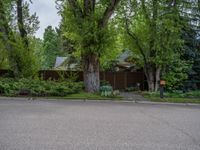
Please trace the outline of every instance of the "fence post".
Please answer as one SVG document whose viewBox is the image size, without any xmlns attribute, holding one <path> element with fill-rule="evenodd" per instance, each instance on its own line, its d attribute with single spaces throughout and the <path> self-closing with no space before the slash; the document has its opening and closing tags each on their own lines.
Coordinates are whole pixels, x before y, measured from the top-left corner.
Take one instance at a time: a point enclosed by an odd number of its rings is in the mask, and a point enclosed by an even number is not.
<svg viewBox="0 0 200 150">
<path fill-rule="evenodd" d="M 125 72 L 124 77 L 124 89 L 128 88 L 127 87 L 127 72 Z"/>
<path fill-rule="evenodd" d="M 114 78 L 113 76 L 114 81 L 114 85 L 113 89 L 116 89 L 116 75 L 114 71 L 113 74 Z"/>
</svg>

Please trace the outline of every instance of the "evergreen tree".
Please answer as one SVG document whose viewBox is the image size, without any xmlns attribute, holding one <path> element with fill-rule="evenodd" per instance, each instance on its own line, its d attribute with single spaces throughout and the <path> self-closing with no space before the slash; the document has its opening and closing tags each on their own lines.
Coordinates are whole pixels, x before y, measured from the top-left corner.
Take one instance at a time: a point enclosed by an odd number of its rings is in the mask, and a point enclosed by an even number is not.
<svg viewBox="0 0 200 150">
<path fill-rule="evenodd" d="M 44 56 L 44 66 L 41 68 L 46 69 L 52 69 L 55 63 L 56 57 L 60 55 L 61 52 L 59 42 L 59 34 L 55 31 L 56 30 L 51 27 L 53 26 L 48 26 L 45 30 L 43 38 L 43 42 Z"/>
</svg>

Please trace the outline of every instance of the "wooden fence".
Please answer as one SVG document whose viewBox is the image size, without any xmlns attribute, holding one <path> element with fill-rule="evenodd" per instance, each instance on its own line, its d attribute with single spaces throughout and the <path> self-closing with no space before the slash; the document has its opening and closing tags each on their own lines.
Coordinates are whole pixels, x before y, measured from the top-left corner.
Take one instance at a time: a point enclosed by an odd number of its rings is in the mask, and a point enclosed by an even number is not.
<svg viewBox="0 0 200 150">
<path fill-rule="evenodd" d="M 120 90 L 125 89 L 128 87 L 135 87 L 139 83 L 141 91 L 142 90 L 146 89 L 145 78 L 145 76 L 143 72 L 141 71 L 137 72 L 101 72 L 100 75 L 100 80 L 104 80 L 109 82 L 113 87 L 114 89 L 118 89 Z M 75 76 L 77 76 L 77 80 L 79 81 L 83 81 L 83 72 L 74 72 L 64 71 L 46 70 L 43 70 L 39 71 L 39 76 L 45 80 L 51 79 L 52 80 L 57 80 L 60 78 L 69 78 Z M 10 74 L 12 74 L 12 72 L 8 70 L 0 70 L 0 76 L 4 76 Z"/>
</svg>

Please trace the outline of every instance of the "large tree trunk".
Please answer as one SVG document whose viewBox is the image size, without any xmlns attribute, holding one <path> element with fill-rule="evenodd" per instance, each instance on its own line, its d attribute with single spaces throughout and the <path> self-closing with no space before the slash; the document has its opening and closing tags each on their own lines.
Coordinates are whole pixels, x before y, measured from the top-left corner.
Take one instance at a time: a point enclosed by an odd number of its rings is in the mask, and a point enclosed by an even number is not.
<svg viewBox="0 0 200 150">
<path fill-rule="evenodd" d="M 159 66 L 157 69 L 156 67 L 155 78 L 155 89 L 153 90 L 158 91 L 159 87 L 160 83 L 159 85 L 160 78 L 161 68 Z"/>
<path fill-rule="evenodd" d="M 154 83 L 154 71 L 152 70 L 154 70 L 152 66 L 150 65 L 145 65 L 144 69 L 147 80 L 148 86 L 148 90 L 152 92 L 154 91 L 154 86 L 155 88 Z"/>
<path fill-rule="evenodd" d="M 23 41 L 26 48 L 28 49 L 29 45 L 27 34 L 26 30 L 25 30 L 23 14 L 23 0 L 17 0 L 17 14 L 18 26 L 20 33 L 20 35 Z"/>
<path fill-rule="evenodd" d="M 154 90 L 154 78 L 153 71 L 149 71 L 148 73 L 148 77 L 147 81 L 148 83 L 149 91 L 153 92 Z"/>
<path fill-rule="evenodd" d="M 77 24 L 80 24 L 80 30 L 84 30 L 83 26 L 84 26 L 83 22 L 85 21 L 89 21 L 94 19 L 98 23 L 95 25 L 97 25 L 94 29 L 98 28 L 99 31 L 104 30 L 104 29 L 107 25 L 109 20 L 114 12 L 114 11 L 121 0 L 108 0 L 108 4 L 104 11 L 102 16 L 101 17 L 100 15 L 98 20 L 94 17 L 94 13 L 96 9 L 98 10 L 100 8 L 94 8 L 98 1 L 94 0 L 85 0 L 81 1 L 84 3 L 80 3 L 76 0 L 67 0 L 72 12 L 74 15 L 74 19 L 77 20 Z M 99 63 L 100 53 L 97 55 L 90 53 L 92 54 L 86 54 L 87 52 L 86 50 L 85 54 L 83 51 L 82 58 L 83 62 L 84 80 L 85 90 L 88 92 L 98 92 L 100 87 L 99 67 Z M 90 46 L 90 44 L 82 43 L 83 49 L 89 46 Z M 98 44 L 102 44 L 100 43 L 95 43 L 98 48 Z M 94 31 L 89 31 L 92 35 Z M 92 39 L 88 39 L 92 41 L 94 40 Z M 88 32 L 86 28 L 86 32 Z M 84 35 L 79 34 L 82 36 Z M 83 6 L 80 5 L 84 4 L 83 5 Z M 101 1 L 100 4 L 102 3 Z"/>
<path fill-rule="evenodd" d="M 148 89 L 150 92 L 154 92 L 158 91 L 159 87 L 159 83 L 160 79 L 161 68 L 159 67 L 154 67 L 154 65 L 147 65 L 149 66 L 145 66 L 144 69 L 147 80 L 148 85 Z"/>
<path fill-rule="evenodd" d="M 100 74 L 99 69 L 99 57 L 93 54 L 90 54 L 86 56 L 83 56 L 84 66 L 83 65 L 84 69 L 84 82 L 85 90 L 88 92 L 95 93 L 93 92 L 98 92 L 100 87 L 100 77 L 99 72 Z"/>
</svg>

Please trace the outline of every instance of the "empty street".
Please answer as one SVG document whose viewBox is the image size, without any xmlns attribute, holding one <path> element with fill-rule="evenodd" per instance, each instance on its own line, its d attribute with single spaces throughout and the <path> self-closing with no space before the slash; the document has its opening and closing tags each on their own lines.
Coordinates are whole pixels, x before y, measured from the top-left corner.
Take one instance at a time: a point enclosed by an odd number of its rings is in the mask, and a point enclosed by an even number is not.
<svg viewBox="0 0 200 150">
<path fill-rule="evenodd" d="M 200 106 L 161 105 L 155 104 L 139 104 L 128 102 L 98 102 L 64 101 L 60 100 L 56 101 L 50 100 L 5 100 L 0 100 L 0 150 L 200 150 Z"/>
</svg>

